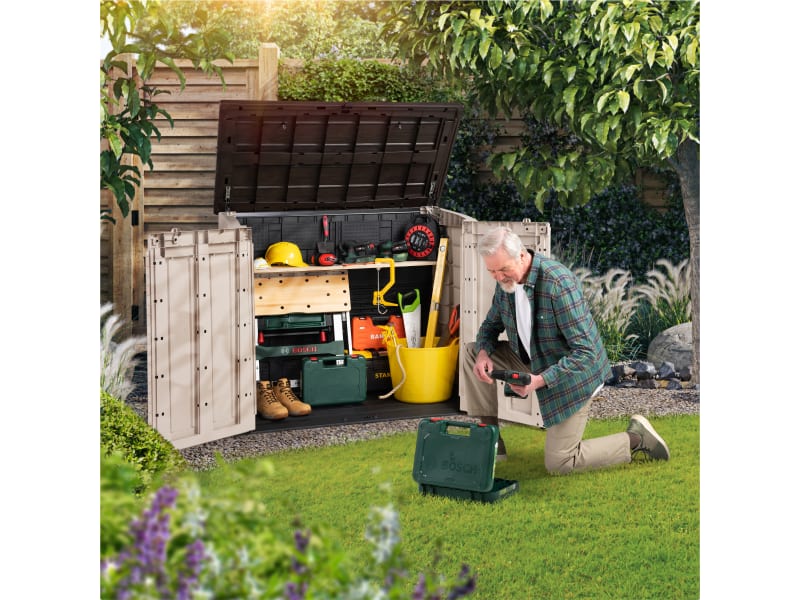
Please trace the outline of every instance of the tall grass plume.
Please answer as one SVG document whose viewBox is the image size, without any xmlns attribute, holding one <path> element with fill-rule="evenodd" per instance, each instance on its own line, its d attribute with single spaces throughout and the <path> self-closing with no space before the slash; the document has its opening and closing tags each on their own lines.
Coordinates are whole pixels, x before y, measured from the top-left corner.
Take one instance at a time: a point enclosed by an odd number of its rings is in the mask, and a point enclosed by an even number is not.
<svg viewBox="0 0 800 600">
<path fill-rule="evenodd" d="M 630 286 L 631 280 L 630 272 L 620 269 L 610 269 L 605 275 L 595 276 L 586 267 L 579 267 L 572 270 L 583 286 L 583 292 L 601 336 L 610 361 L 619 362 L 637 354 L 640 349 L 636 334 L 630 332 L 630 325 L 638 306 L 639 300 L 635 287 Z"/>
<path fill-rule="evenodd" d="M 100 330 L 100 390 L 118 399 L 125 400 L 135 387 L 132 380 L 132 374 L 136 364 L 136 346 L 144 342 L 146 337 L 132 337 L 119 341 L 114 340 L 123 328 L 124 323 L 120 316 L 112 313 L 113 304 L 108 303 L 101 305 L 100 312 L 101 325 Z"/>
</svg>

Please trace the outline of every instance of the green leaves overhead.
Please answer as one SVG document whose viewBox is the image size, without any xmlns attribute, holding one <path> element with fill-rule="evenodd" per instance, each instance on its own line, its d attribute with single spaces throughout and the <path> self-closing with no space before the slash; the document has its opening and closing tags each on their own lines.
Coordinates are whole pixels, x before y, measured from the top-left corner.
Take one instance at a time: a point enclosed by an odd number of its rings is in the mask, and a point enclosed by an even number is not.
<svg viewBox="0 0 800 600">
<path fill-rule="evenodd" d="M 140 181 L 139 168 L 122 162 L 128 157 L 137 157 L 152 169 L 151 150 L 151 136 L 161 137 L 153 122 L 160 115 L 172 125 L 171 116 L 154 102 L 153 98 L 164 91 L 150 86 L 147 82 L 159 64 L 164 65 L 177 75 L 182 90 L 185 85 L 185 76 L 175 62 L 176 58 L 190 59 L 194 67 L 208 74 L 217 74 L 222 80 L 222 69 L 212 61 L 223 57 L 232 62 L 233 56 L 226 51 L 230 36 L 223 30 L 213 27 L 192 31 L 175 21 L 169 7 L 155 0 L 143 1 L 102 0 L 100 4 L 101 35 L 107 38 L 112 48 L 101 63 L 100 74 L 101 120 L 100 137 L 106 146 L 100 157 L 100 188 L 113 194 L 122 215 L 126 217 Z M 135 72 L 130 67 L 128 58 L 135 66 Z M 108 214 L 104 219 L 113 220 Z"/>
<path fill-rule="evenodd" d="M 469 83 L 477 98 L 491 114 L 526 112 L 578 137 L 586 150 L 568 157 L 536 156 L 522 149 L 495 157 L 491 164 L 499 176 L 509 175 L 538 202 L 545 196 L 543 190 L 554 190 L 564 203 L 584 202 L 614 178 L 619 165 L 633 161 L 657 163 L 671 157 L 683 140 L 699 140 L 699 3 L 639 0 L 550 2 L 545 0 L 486 1 L 482 2 L 416 2 L 410 12 L 406 1 L 390 3 L 387 30 L 399 32 L 393 39 L 403 51 L 423 43 L 428 61 L 458 82 Z"/>
</svg>

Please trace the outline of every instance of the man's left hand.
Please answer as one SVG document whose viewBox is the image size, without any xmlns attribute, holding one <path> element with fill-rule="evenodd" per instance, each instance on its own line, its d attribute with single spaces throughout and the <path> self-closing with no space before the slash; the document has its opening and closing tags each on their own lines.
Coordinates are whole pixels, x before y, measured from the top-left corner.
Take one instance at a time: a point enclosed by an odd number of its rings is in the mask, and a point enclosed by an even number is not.
<svg viewBox="0 0 800 600">
<path fill-rule="evenodd" d="M 509 384 L 510 389 L 520 396 L 526 397 L 530 392 L 541 388 L 545 386 L 544 378 L 540 375 L 531 375 L 531 383 L 525 386 L 521 386 Z"/>
</svg>

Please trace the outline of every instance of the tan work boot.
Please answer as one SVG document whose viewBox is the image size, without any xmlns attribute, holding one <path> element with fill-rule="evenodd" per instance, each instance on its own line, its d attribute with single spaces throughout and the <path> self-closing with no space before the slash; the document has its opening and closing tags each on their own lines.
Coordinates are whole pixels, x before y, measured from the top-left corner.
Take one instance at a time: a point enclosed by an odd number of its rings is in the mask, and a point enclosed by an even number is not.
<svg viewBox="0 0 800 600">
<path fill-rule="evenodd" d="M 290 416 L 301 416 L 308 415 L 311 411 L 311 406 L 301 401 L 294 393 L 291 388 L 288 378 L 280 378 L 275 389 L 276 396 L 279 402 L 287 409 Z"/>
<path fill-rule="evenodd" d="M 289 416 L 289 411 L 281 403 L 276 396 L 274 390 L 270 381 L 257 381 L 257 413 L 262 417 L 271 420 L 280 420 Z"/>
</svg>

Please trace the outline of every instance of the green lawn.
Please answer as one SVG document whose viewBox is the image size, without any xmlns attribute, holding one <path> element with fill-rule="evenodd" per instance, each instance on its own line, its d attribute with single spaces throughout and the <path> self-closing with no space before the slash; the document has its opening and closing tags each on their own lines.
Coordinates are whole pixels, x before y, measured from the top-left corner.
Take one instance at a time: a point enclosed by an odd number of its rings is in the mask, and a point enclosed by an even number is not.
<svg viewBox="0 0 800 600">
<path fill-rule="evenodd" d="M 231 471 L 219 469 L 198 474 L 202 487 L 211 490 L 225 486 L 240 486 L 249 498 L 268 504 L 289 532 L 298 524 L 332 526 L 340 533 L 342 546 L 361 552 L 366 546 L 364 531 L 370 507 L 392 503 L 399 513 L 401 542 L 413 573 L 435 563 L 439 573 L 456 574 L 464 562 L 477 572 L 477 591 L 470 597 L 485 599 L 569 598 L 658 599 L 697 598 L 699 594 L 699 416 L 675 416 L 650 419 L 670 446 L 672 458 L 669 462 L 639 462 L 600 471 L 564 476 L 548 476 L 543 465 L 544 432 L 517 425 L 502 427 L 510 459 L 497 465 L 496 476 L 520 481 L 520 491 L 493 504 L 421 496 L 412 477 L 416 433 L 409 433 L 341 446 L 283 452 L 265 458 L 275 466 L 275 473 L 255 481 L 229 480 Z M 624 430 L 628 419 L 590 421 L 584 437 L 594 437 Z"/>
</svg>

